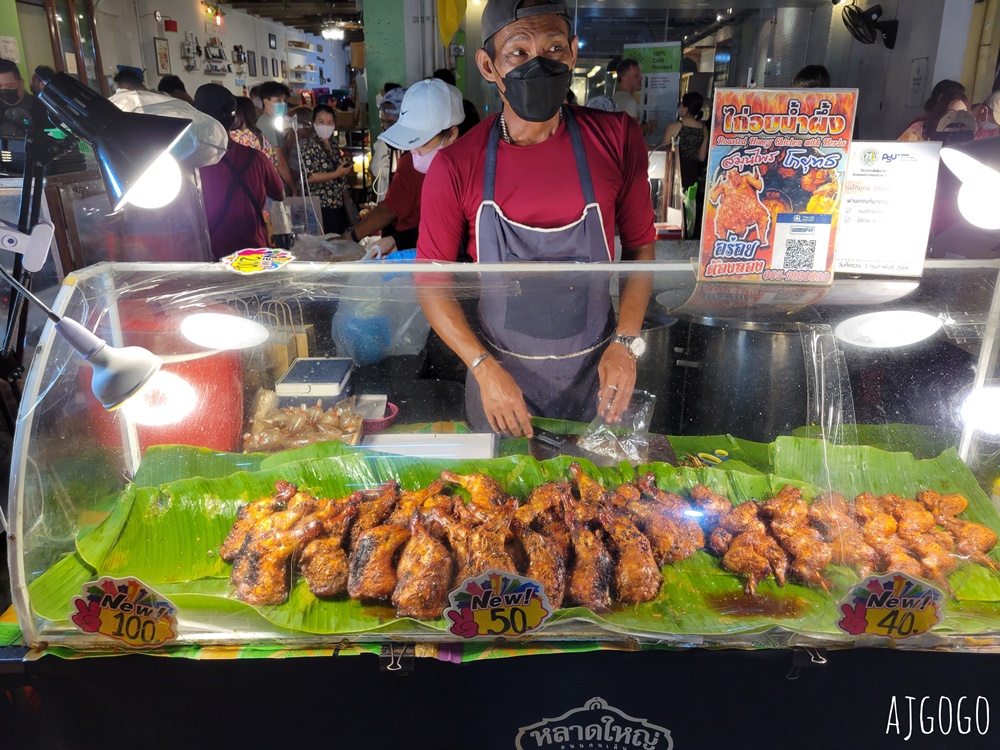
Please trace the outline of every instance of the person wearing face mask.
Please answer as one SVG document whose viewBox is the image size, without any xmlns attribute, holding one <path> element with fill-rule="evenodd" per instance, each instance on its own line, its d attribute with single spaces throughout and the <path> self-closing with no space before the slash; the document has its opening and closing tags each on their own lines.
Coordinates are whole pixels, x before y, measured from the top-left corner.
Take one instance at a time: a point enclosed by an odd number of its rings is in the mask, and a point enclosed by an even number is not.
<svg viewBox="0 0 1000 750">
<path fill-rule="evenodd" d="M 257 92 L 262 104 L 262 113 L 257 122 L 258 127 L 272 148 L 272 162 L 285 185 L 293 195 L 297 195 L 296 184 L 285 153 L 283 131 L 286 124 L 284 120 L 288 113 L 287 100 L 291 93 L 289 88 L 280 82 L 269 81 L 260 85 Z"/>
<path fill-rule="evenodd" d="M 377 139 L 372 148 L 372 157 L 370 169 L 373 179 L 373 187 L 377 204 L 384 199 L 397 168 L 401 152 L 390 146 L 385 140 Z M 385 84 L 393 86 L 381 100 L 379 106 L 379 111 L 381 130 L 386 130 L 397 122 L 399 118 L 399 110 L 406 90 L 394 84 Z"/>
<path fill-rule="evenodd" d="M 284 200 L 284 193 L 280 178 L 263 153 L 230 140 L 226 154 L 218 163 L 200 169 L 203 196 L 213 256 L 217 260 L 245 248 L 269 247 L 270 243 L 263 213 L 267 198 L 278 201 Z M 199 87 L 194 98 L 196 108 L 221 123 L 227 132 L 232 130 L 236 117 L 237 104 L 235 96 L 222 86 L 211 83 Z"/>
<path fill-rule="evenodd" d="M 24 135 L 27 129 L 26 122 L 45 127 L 48 122 L 45 109 L 36 98 L 27 92 L 18 66 L 9 60 L 0 57 L 0 135 L 8 137 L 19 137 Z"/>
<path fill-rule="evenodd" d="M 621 237 L 623 260 L 653 261 L 655 233 L 649 183 L 647 150 L 639 124 L 628 114 L 564 105 L 579 47 L 564 3 L 547 0 L 489 0 L 482 16 L 483 47 L 475 55 L 481 75 L 499 90 L 504 107 L 436 157 L 425 182 L 417 260 L 455 261 L 463 244 L 476 263 L 535 262 L 611 262 L 616 227 Z M 417 286 L 422 307 L 434 330 L 467 366 L 466 415 L 476 430 L 532 436 L 531 416 L 588 421 L 599 415 L 607 421 L 618 421 L 630 401 L 636 377 L 636 359 L 645 351 L 640 332 L 651 290 L 650 277 L 631 274 L 621 288 L 618 316 L 612 310 L 607 277 L 580 280 L 539 279 L 539 289 L 515 297 L 485 290 L 478 304 L 479 332 L 474 331 L 455 296 L 436 285 Z"/>
<path fill-rule="evenodd" d="M 397 122 L 379 135 L 379 139 L 384 141 L 393 148 L 406 152 L 399 161 L 397 170 L 384 199 L 346 235 L 356 242 L 381 230 L 383 235 L 382 246 L 383 253 L 398 249 L 406 250 L 416 247 L 421 216 L 421 195 L 425 176 L 442 149 L 456 141 L 460 124 L 464 118 L 461 94 L 458 89 L 435 78 L 416 83 L 407 90 L 400 104 L 400 113 Z"/>
<path fill-rule="evenodd" d="M 351 159 L 343 159 L 339 148 L 331 140 L 335 133 L 335 114 L 333 109 L 326 105 L 319 105 L 313 110 L 312 121 L 314 135 L 301 145 L 302 165 L 311 194 L 320 199 L 324 229 L 326 233 L 342 234 L 346 230 L 348 223 L 344 208 L 343 196 L 348 187 L 345 177 L 354 169 Z"/>
</svg>

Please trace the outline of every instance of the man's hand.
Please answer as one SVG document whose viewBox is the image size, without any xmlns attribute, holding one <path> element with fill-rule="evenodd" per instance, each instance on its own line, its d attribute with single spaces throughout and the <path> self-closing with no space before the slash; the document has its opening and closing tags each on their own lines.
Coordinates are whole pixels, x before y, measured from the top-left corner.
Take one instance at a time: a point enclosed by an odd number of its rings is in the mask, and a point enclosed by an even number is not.
<svg viewBox="0 0 1000 750">
<path fill-rule="evenodd" d="M 532 437 L 533 433 L 529 414 L 521 390 L 513 378 L 496 360 L 491 357 L 480 364 L 473 373 L 479 385 L 481 398 L 486 416 L 492 429 L 496 432 L 515 437 Z"/>
<path fill-rule="evenodd" d="M 607 424 L 620 420 L 631 400 L 636 378 L 636 361 L 631 356 L 626 346 L 618 343 L 612 343 L 607 348 L 598 366 L 600 385 L 599 394 L 598 415 L 604 419 Z"/>
</svg>

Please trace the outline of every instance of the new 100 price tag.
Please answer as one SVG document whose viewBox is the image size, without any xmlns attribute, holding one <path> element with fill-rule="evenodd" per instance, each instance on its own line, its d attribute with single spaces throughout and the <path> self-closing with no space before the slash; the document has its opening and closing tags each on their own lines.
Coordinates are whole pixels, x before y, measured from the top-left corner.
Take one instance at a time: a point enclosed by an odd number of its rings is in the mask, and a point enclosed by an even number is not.
<svg viewBox="0 0 1000 750">
<path fill-rule="evenodd" d="M 467 579 L 449 595 L 451 605 L 443 614 L 451 623 L 448 632 L 464 638 L 482 638 L 517 637 L 536 630 L 541 627 L 551 614 L 552 610 L 541 584 L 534 580 L 499 571 L 489 571 L 479 576 Z"/>
<path fill-rule="evenodd" d="M 74 598 L 70 620 L 77 629 L 85 633 L 99 635 L 118 641 L 131 648 L 149 648 L 161 646 L 177 637 L 177 609 L 173 604 L 134 578 L 105 578 L 84 584 L 82 595 Z"/>
</svg>

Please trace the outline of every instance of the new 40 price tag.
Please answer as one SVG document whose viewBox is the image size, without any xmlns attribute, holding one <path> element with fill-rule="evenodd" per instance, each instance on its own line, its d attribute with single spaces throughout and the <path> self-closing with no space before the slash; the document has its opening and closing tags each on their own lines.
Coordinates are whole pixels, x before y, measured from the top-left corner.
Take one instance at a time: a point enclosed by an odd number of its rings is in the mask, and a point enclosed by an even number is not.
<svg viewBox="0 0 1000 750">
<path fill-rule="evenodd" d="M 478 638 L 516 637 L 538 630 L 553 612 L 540 582 L 509 573 L 492 570 L 477 577 L 467 579 L 449 595 L 451 605 L 443 614 L 451 623 L 449 633 L 465 638 Z"/>
<path fill-rule="evenodd" d="M 901 639 L 926 633 L 940 621 L 943 597 L 940 591 L 927 583 L 901 573 L 892 573 L 882 576 L 870 576 L 860 583 L 840 605 L 841 618 L 836 624 L 842 631 L 855 636 L 870 635 Z"/>
<path fill-rule="evenodd" d="M 178 609 L 170 602 L 134 578 L 123 579 L 104 577 L 97 581 L 84 584 L 82 595 L 73 599 L 73 609 L 70 618 L 74 626 L 83 633 L 98 634 L 119 641 L 132 648 L 146 648 L 157 647 L 177 637 L 176 617 Z"/>
</svg>

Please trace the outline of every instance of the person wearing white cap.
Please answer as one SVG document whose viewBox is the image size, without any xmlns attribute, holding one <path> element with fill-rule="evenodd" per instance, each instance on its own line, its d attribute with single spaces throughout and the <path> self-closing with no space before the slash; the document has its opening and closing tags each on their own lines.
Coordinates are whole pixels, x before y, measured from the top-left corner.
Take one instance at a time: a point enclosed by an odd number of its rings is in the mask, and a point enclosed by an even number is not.
<svg viewBox="0 0 1000 750">
<path fill-rule="evenodd" d="M 461 94 L 458 89 L 434 78 L 418 82 L 407 90 L 401 101 L 398 121 L 378 136 L 391 147 L 407 152 L 400 160 L 394 177 L 382 202 L 345 235 L 356 242 L 383 229 L 383 237 L 391 237 L 394 243 L 382 247 L 383 253 L 396 249 L 412 249 L 416 246 L 421 210 L 421 194 L 425 175 L 440 150 L 458 139 L 458 126 L 464 118 Z"/>
<path fill-rule="evenodd" d="M 565 104 L 577 59 L 578 39 L 573 33 L 567 3 L 556 0 L 488 0 L 482 15 L 483 48 L 475 54 L 480 74 L 499 90 L 504 107 L 438 156 L 426 180 L 417 260 L 456 261 L 463 246 L 474 262 L 611 262 L 616 229 L 621 236 L 623 260 L 653 260 L 655 233 L 648 175 L 648 155 L 640 125 L 627 115 Z M 523 278 L 520 295 L 509 295 L 501 288 L 483 290 L 478 309 L 479 330 L 473 329 L 455 295 L 429 285 L 417 287 L 422 306 L 431 326 L 467 366 L 465 414 L 476 430 L 532 437 L 532 416 L 588 422 L 598 416 L 609 422 L 618 421 L 631 401 L 638 358 L 646 350 L 640 333 L 653 281 L 645 274 L 630 274 L 622 285 L 617 315 L 612 307 L 607 275 L 566 273 Z"/>
</svg>

